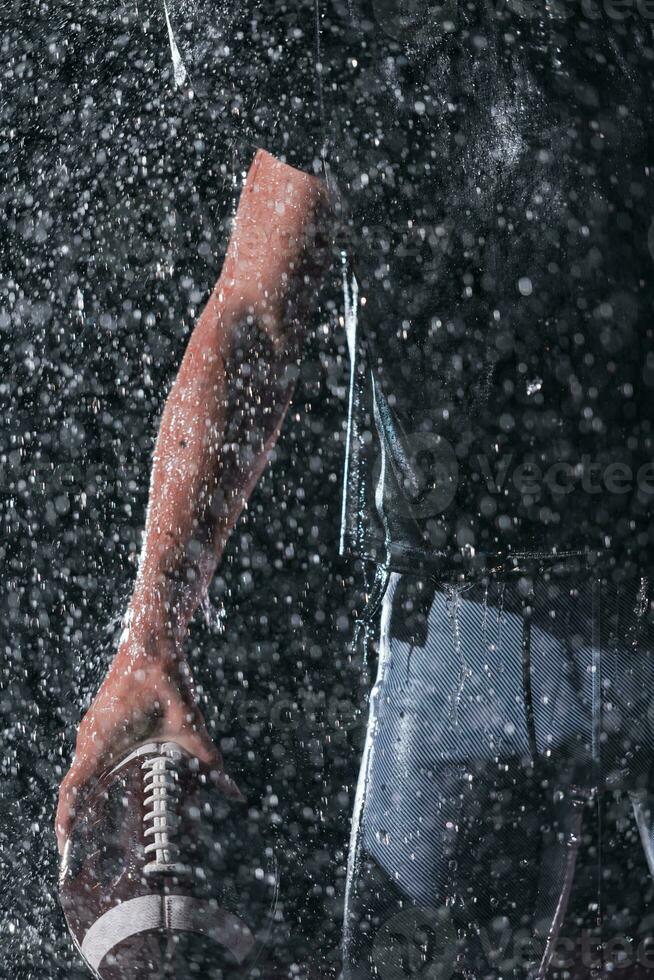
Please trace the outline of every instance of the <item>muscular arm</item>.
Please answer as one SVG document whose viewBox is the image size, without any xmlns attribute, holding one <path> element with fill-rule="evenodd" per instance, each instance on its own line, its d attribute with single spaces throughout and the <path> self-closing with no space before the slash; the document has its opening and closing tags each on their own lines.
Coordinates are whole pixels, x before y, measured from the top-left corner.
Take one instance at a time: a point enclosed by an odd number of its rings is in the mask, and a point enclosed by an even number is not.
<svg viewBox="0 0 654 980">
<path fill-rule="evenodd" d="M 164 411 L 154 455 L 144 541 L 137 578 L 118 652 L 92 705 L 79 726 L 74 762 L 61 787 L 56 822 L 59 847 L 62 851 L 80 801 L 99 774 L 120 752 L 151 738 L 173 738 L 220 771 L 223 763 L 211 740 L 194 697 L 192 679 L 182 651 L 188 623 L 206 591 L 229 534 L 265 466 L 290 401 L 303 336 L 315 312 L 316 293 L 326 269 L 328 251 L 325 230 L 329 223 L 328 197 L 323 182 L 283 164 L 259 150 L 247 176 L 222 272 L 192 335 Z M 225 793 L 239 793 L 224 777 Z"/>
<path fill-rule="evenodd" d="M 165 408 L 155 450 L 144 544 L 135 591 L 130 606 L 130 630 L 157 653 L 160 629 L 168 631 L 179 648 L 188 623 L 207 588 L 227 538 L 267 462 L 290 401 L 303 334 L 314 311 L 316 289 L 325 262 L 324 229 L 328 209 L 323 182 L 283 164 L 260 150 L 247 177 L 222 273 L 194 331 Z"/>
</svg>

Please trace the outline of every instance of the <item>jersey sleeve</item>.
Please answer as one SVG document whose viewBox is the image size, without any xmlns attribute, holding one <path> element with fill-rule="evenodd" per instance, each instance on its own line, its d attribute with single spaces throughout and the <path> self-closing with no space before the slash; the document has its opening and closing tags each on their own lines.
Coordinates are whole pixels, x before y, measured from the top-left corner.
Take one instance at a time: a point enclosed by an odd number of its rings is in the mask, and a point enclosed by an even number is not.
<svg viewBox="0 0 654 980">
<path fill-rule="evenodd" d="M 322 133 L 316 39 L 317 31 L 313 0 L 296 0 L 286 3 L 275 0 L 237 2 L 233 0 L 162 0 L 175 83 L 192 89 L 195 98 L 203 100 L 238 156 L 246 163 L 258 148 L 263 148 L 290 165 L 313 174 L 321 171 Z"/>
</svg>

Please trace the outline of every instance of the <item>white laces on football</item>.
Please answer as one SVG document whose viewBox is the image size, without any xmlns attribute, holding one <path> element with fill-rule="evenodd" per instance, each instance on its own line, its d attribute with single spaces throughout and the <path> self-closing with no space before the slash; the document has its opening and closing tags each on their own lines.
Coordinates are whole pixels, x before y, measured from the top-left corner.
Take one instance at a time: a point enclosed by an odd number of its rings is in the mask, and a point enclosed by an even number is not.
<svg viewBox="0 0 654 980">
<path fill-rule="evenodd" d="M 149 757 L 143 762 L 145 793 L 144 837 L 153 839 L 145 846 L 145 855 L 152 855 L 152 859 L 146 864 L 143 872 L 147 875 L 157 874 L 174 875 L 186 874 L 189 869 L 179 861 L 179 847 L 175 840 L 175 833 L 179 825 L 178 805 L 179 801 L 179 788 L 178 765 L 183 758 L 183 753 L 173 742 L 160 746 L 160 754 Z"/>
</svg>

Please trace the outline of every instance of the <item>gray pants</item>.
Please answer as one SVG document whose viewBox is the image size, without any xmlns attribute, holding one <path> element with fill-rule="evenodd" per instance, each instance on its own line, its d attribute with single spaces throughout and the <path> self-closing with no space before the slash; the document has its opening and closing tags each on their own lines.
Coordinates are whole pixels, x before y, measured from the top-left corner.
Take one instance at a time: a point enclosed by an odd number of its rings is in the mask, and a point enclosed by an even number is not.
<svg viewBox="0 0 654 980">
<path fill-rule="evenodd" d="M 367 738 L 356 799 L 346 901 L 344 980 L 464 977 L 544 976 L 555 952 L 573 881 L 584 812 L 596 807 L 604 792 L 623 794 L 639 832 L 650 872 L 654 876 L 654 825 L 650 795 L 654 717 L 654 627 L 647 580 L 605 581 L 576 564 L 535 569 L 515 577 L 455 586 L 392 574 L 382 606 L 378 675 L 371 697 Z"/>
</svg>

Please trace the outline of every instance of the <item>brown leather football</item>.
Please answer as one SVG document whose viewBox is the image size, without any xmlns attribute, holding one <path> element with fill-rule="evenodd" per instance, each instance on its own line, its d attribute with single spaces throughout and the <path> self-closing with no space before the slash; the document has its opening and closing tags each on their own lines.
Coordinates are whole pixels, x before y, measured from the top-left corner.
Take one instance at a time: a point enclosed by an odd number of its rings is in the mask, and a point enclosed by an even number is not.
<svg viewBox="0 0 654 980">
<path fill-rule="evenodd" d="M 222 773 L 213 772 L 173 741 L 141 744 L 103 775 L 76 819 L 61 862 L 60 900 L 76 946 L 92 972 L 102 980 L 144 980 L 168 977 L 178 980 L 235 980 L 248 974 L 259 960 L 274 920 L 278 882 L 274 850 L 260 819 L 252 819 L 234 783 Z"/>
</svg>

